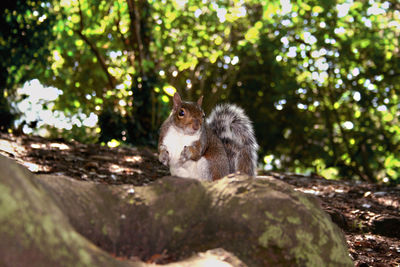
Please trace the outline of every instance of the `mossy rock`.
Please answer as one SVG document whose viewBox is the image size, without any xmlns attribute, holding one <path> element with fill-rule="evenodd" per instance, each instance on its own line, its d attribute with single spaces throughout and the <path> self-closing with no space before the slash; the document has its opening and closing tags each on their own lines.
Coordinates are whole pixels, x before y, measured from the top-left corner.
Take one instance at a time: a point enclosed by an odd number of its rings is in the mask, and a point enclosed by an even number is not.
<svg viewBox="0 0 400 267">
<path fill-rule="evenodd" d="M 210 183 L 174 177 L 165 177 L 148 186 L 135 187 L 130 185 L 113 186 L 74 180 L 70 178 L 48 175 L 35 177 L 23 167 L 6 158 L 0 156 L 0 233 L 0 266 L 148 266 L 140 261 L 119 261 L 108 253 L 126 258 L 137 257 L 145 261 L 154 255 L 166 253 L 172 259 L 181 260 L 189 258 L 196 253 L 221 248 L 232 253 L 238 258 L 231 266 L 327 266 L 353 266 L 341 231 L 319 206 L 315 199 L 300 192 L 294 191 L 292 187 L 280 181 L 268 177 L 252 178 L 241 176 L 226 178 Z M 195 266 L 192 259 L 173 264 L 175 266 Z"/>
</svg>

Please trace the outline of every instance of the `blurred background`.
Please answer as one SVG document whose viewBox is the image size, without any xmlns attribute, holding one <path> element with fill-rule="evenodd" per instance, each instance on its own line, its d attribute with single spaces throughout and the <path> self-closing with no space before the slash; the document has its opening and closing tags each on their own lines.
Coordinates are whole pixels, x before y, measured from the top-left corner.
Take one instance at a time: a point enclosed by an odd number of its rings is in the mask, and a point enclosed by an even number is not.
<svg viewBox="0 0 400 267">
<path fill-rule="evenodd" d="M 59 1 L 23 0 L 7 0 L 0 3 L 0 131 L 33 134 L 47 137 L 116 146 L 123 144 L 156 147 L 160 124 L 169 114 L 171 97 L 176 90 L 187 100 L 195 100 L 203 94 L 206 114 L 219 102 L 233 102 L 242 106 L 253 121 L 260 148 L 260 166 L 265 170 L 277 170 L 309 174 L 316 173 L 330 179 L 353 179 L 372 182 L 398 184 L 400 180 L 400 101 L 400 2 L 393 0 L 388 1 L 362 0 L 291 1 L 287 0 L 220 0 L 63 0 Z"/>
</svg>

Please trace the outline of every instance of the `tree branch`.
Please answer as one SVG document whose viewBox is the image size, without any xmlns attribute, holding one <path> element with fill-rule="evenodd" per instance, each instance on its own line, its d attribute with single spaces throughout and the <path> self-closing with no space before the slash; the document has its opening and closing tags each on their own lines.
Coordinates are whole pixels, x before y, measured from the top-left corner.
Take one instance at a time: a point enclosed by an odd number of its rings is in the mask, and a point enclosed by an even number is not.
<svg viewBox="0 0 400 267">
<path fill-rule="evenodd" d="M 135 34 L 138 49 L 137 50 L 138 55 L 139 71 L 141 75 L 141 76 L 145 76 L 145 72 L 143 66 L 144 58 L 143 47 L 143 43 L 141 38 L 140 29 L 140 16 L 137 7 L 135 3 L 135 0 L 127 0 L 129 13 L 130 17 L 130 25 L 131 29 Z M 133 48 L 134 40 L 132 33 L 130 38 L 132 45 Z"/>
<path fill-rule="evenodd" d="M 115 88 L 116 82 L 116 80 L 114 76 L 113 77 L 109 71 L 108 72 L 108 67 L 104 58 L 98 49 L 88 38 L 88 37 L 83 34 L 84 24 L 83 15 L 80 0 L 78 2 L 80 21 L 80 27 L 78 30 L 74 29 L 73 31 L 80 36 L 80 37 L 90 48 L 96 57 L 101 67 L 105 73 L 107 77 L 109 86 L 111 90 L 112 89 Z"/>
</svg>

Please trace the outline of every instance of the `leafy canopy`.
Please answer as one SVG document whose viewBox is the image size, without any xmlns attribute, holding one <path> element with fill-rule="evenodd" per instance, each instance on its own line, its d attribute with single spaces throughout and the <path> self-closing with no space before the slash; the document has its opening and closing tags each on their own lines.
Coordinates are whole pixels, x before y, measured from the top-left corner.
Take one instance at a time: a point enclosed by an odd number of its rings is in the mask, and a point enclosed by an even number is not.
<svg viewBox="0 0 400 267">
<path fill-rule="evenodd" d="M 169 97 L 177 90 L 187 99 L 195 99 L 203 93 L 207 112 L 218 102 L 227 100 L 236 102 L 243 106 L 254 122 L 266 168 L 319 173 L 329 178 L 348 177 L 371 181 L 399 182 L 400 165 L 399 143 L 400 137 L 399 114 L 399 59 L 400 5 L 395 1 L 332 1 L 301 0 L 297 1 L 225 0 L 218 1 L 144 0 L 63 0 L 44 6 L 49 15 L 58 17 L 51 29 L 56 38 L 44 45 L 51 53 L 46 58 L 46 67 L 34 73 L 42 83 L 56 87 L 63 91 L 52 110 L 61 110 L 72 116 L 78 112 L 86 114 L 94 113 L 99 116 L 98 128 L 68 131 L 64 135 L 76 138 L 101 135 L 100 141 L 116 139 L 137 143 L 156 143 L 158 127 L 168 113 Z M 37 47 L 27 49 L 37 51 Z"/>
</svg>

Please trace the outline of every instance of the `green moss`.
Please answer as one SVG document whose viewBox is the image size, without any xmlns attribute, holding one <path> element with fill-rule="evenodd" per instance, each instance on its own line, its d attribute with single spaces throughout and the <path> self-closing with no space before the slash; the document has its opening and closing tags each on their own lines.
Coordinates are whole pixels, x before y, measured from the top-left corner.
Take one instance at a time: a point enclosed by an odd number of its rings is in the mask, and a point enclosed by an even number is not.
<svg viewBox="0 0 400 267">
<path fill-rule="evenodd" d="M 19 232 L 21 227 L 21 223 L 23 223 L 20 218 L 17 217 L 16 214 L 19 208 L 19 201 L 13 197 L 11 189 L 7 185 L 0 184 L 0 236 L 2 233 L 6 233 L 11 236 L 15 235 Z M 26 239 L 21 240 L 25 245 Z"/>
<path fill-rule="evenodd" d="M 25 225 L 25 229 L 26 233 L 30 236 L 33 236 L 35 233 L 35 229 L 34 225 L 33 225 L 30 223 L 26 223 Z"/>
<path fill-rule="evenodd" d="M 42 193 L 37 188 L 32 186 L 30 193 L 28 197 L 18 189 L 14 191 L 4 184 L 0 184 L 0 221 L 2 221 L 0 228 L 0 235 L 5 234 L 18 240 L 21 246 L 21 250 L 25 249 L 36 248 L 44 255 L 49 255 L 49 259 L 60 260 L 67 262 L 71 259 L 71 254 L 64 244 L 70 244 L 73 242 L 64 242 L 64 236 L 60 234 L 60 230 L 65 226 L 57 216 L 58 214 L 50 213 L 51 206 L 42 210 L 35 205 L 45 206 Z M 15 182 L 20 182 L 17 178 Z M 76 246 L 76 241 L 72 243 Z M 25 177 L 22 179 L 30 179 Z M 51 247 L 51 251 L 47 250 Z"/>
<path fill-rule="evenodd" d="M 312 233 L 306 232 L 299 228 L 296 232 L 297 244 L 295 247 L 290 250 L 290 252 L 295 258 L 298 264 L 304 263 L 304 265 L 309 266 L 324 266 L 324 260 L 320 258 L 321 253 L 319 250 L 319 246 L 316 246 L 313 241 L 314 237 Z"/>
<path fill-rule="evenodd" d="M 286 218 L 288 222 L 292 224 L 298 225 L 302 222 L 301 221 L 300 217 L 290 216 L 289 216 Z"/>
<path fill-rule="evenodd" d="M 352 266 L 353 263 L 349 257 L 342 256 L 348 254 L 346 247 L 346 245 L 344 239 L 342 239 L 342 236 L 332 234 L 333 243 L 333 247 L 331 247 L 330 252 L 330 259 L 334 262 L 340 263 L 343 266 Z"/>
<path fill-rule="evenodd" d="M 93 265 L 91 260 L 91 256 L 87 251 L 83 249 L 79 249 L 78 253 L 80 258 L 80 260 L 82 263 L 82 265 L 87 266 L 91 266 Z"/>
<path fill-rule="evenodd" d="M 265 211 L 264 213 L 268 220 L 271 220 L 280 222 L 282 221 L 282 217 L 278 217 L 274 214 L 271 212 Z"/>
<path fill-rule="evenodd" d="M 12 196 L 10 188 L 2 184 L 0 184 L 0 218 L 7 218 L 18 209 L 19 204 L 15 197 Z"/>
<path fill-rule="evenodd" d="M 41 222 L 42 228 L 44 231 L 44 233 L 43 233 L 47 238 L 47 242 L 53 246 L 59 243 L 59 236 L 55 235 L 55 232 L 57 232 L 56 227 L 55 227 L 53 218 L 49 215 L 45 215 L 41 218 Z"/>
<path fill-rule="evenodd" d="M 174 214 L 174 210 L 173 209 L 169 209 L 167 212 L 168 217 L 169 216 L 172 216 Z"/>
<path fill-rule="evenodd" d="M 329 239 L 326 233 L 325 234 L 324 232 L 319 235 L 318 245 L 322 247 L 323 246 L 328 243 Z"/>
<path fill-rule="evenodd" d="M 308 196 L 305 195 L 298 192 L 297 192 L 296 196 L 297 196 L 300 203 L 304 205 L 307 209 L 312 210 L 317 210 L 315 203 L 311 201 L 308 197 Z"/>
<path fill-rule="evenodd" d="M 184 232 L 183 231 L 183 228 L 182 230 L 181 226 L 176 226 L 173 228 L 173 232 L 180 233 Z"/>
<path fill-rule="evenodd" d="M 83 243 L 81 238 L 77 233 L 72 230 L 63 230 L 60 232 L 61 236 L 62 240 L 63 240 L 67 243 L 76 244 L 74 245 L 79 246 Z"/>
<path fill-rule="evenodd" d="M 107 226 L 105 225 L 103 225 L 102 230 L 103 235 L 106 235 L 104 236 L 108 235 L 108 233 Z"/>
<path fill-rule="evenodd" d="M 268 227 L 267 225 L 267 230 L 259 237 L 258 242 L 263 247 L 267 248 L 271 245 L 275 245 L 279 247 L 284 247 L 290 245 L 290 238 L 283 232 L 281 227 L 278 225 L 269 225 Z"/>
<path fill-rule="evenodd" d="M 54 230 L 55 227 L 54 226 L 52 218 L 49 216 L 44 216 L 41 218 L 42 224 L 42 226 L 44 230 L 47 234 L 52 234 Z"/>
</svg>

